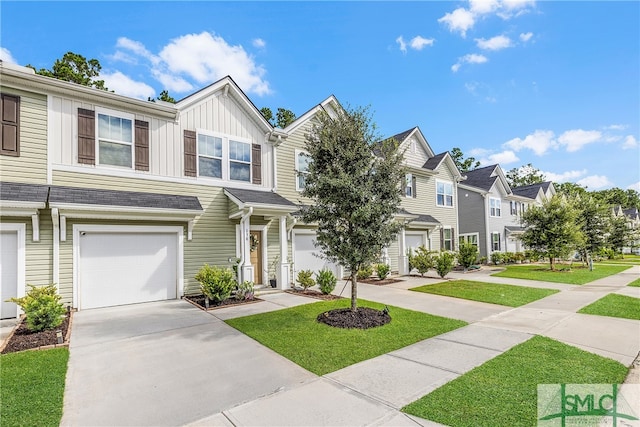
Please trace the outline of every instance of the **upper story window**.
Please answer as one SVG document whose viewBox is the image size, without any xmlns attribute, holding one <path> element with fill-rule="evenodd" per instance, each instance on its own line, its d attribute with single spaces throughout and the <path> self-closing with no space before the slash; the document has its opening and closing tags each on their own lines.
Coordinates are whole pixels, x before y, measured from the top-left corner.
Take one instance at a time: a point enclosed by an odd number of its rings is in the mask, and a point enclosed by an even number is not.
<svg viewBox="0 0 640 427">
<path fill-rule="evenodd" d="M 98 111 L 97 118 L 97 124 L 98 164 L 133 168 L 133 145 L 134 141 L 133 120 L 133 116 L 122 113 L 110 112 L 105 110 L 104 112 Z"/>
<path fill-rule="evenodd" d="M 451 182 L 445 181 L 436 180 L 437 206 L 453 207 L 453 185 Z"/>
<path fill-rule="evenodd" d="M 251 144 L 233 140 L 229 140 L 229 163 L 230 179 L 233 180 L 249 182 L 251 181 Z"/>
<path fill-rule="evenodd" d="M 490 207 L 490 216 L 493 217 L 501 217 L 501 200 L 496 198 L 491 198 L 489 199 Z"/>
<path fill-rule="evenodd" d="M 20 152 L 19 147 L 19 125 L 20 103 L 20 97 L 7 94 L 0 94 L 0 115 L 1 121 L 0 144 L 0 154 L 18 157 Z"/>
<path fill-rule="evenodd" d="M 405 178 L 404 189 L 404 193 L 405 197 L 412 198 L 416 198 L 417 194 L 416 183 L 416 178 L 414 175 L 410 174 L 406 174 Z"/>
<path fill-rule="evenodd" d="M 200 176 L 204 176 L 218 178 L 222 178 L 222 161 L 223 155 L 222 142 L 221 138 L 203 134 L 198 134 L 198 168 Z"/>
<path fill-rule="evenodd" d="M 310 160 L 308 153 L 300 150 L 295 150 L 295 158 L 296 166 L 295 164 L 296 176 L 296 190 L 300 191 L 304 190 L 305 186 L 305 180 L 308 173 L 308 169 Z"/>
</svg>

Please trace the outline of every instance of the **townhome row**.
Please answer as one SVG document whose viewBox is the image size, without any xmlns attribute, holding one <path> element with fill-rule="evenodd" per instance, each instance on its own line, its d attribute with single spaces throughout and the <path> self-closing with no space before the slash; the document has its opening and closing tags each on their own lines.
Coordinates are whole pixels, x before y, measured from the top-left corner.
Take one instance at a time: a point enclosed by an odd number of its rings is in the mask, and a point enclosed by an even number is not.
<svg viewBox="0 0 640 427">
<path fill-rule="evenodd" d="M 176 298 L 199 291 L 194 276 L 203 264 L 231 266 L 238 262 L 240 279 L 263 284 L 276 277 L 278 289 L 288 288 L 299 270 L 329 268 L 341 275 L 341 269 L 316 256 L 314 225 L 302 223 L 296 215 L 300 205 L 311 202 L 301 196 L 307 164 L 305 137 L 320 110 L 334 116 L 340 108 L 337 98 L 330 96 L 283 129 L 274 128 L 229 76 L 173 104 L 143 101 L 34 74 L 30 69 L 0 62 L 2 137 L 0 155 L 1 318 L 17 316 L 15 304 L 3 302 L 9 297 L 24 295 L 26 285 L 56 284 L 65 304 L 77 309 L 83 309 Z M 486 226 L 481 233 L 463 225 L 463 204 L 477 195 L 484 198 L 494 190 L 509 195 L 503 200 L 534 200 L 510 191 L 505 183 L 485 189 L 462 176 L 448 152 L 435 154 L 419 128 L 415 127 L 395 136 L 405 154 L 407 173 L 401 208 L 396 218 L 406 226 L 380 257 L 400 274 L 408 274 L 408 250 L 423 245 L 433 250 L 455 250 L 459 239 L 477 242 L 481 251 L 496 250 L 479 242 L 488 239 Z"/>
</svg>

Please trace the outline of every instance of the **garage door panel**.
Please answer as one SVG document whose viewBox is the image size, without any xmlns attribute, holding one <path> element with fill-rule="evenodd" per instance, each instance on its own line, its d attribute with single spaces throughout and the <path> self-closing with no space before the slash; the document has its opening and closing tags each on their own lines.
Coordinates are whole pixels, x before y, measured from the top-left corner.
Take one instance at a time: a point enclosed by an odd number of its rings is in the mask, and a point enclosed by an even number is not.
<svg viewBox="0 0 640 427">
<path fill-rule="evenodd" d="M 17 304 L 4 301 L 10 298 L 17 297 L 18 269 L 18 233 L 14 231 L 1 231 L 0 237 L 0 318 L 15 318 L 17 315 Z"/>
<path fill-rule="evenodd" d="M 92 232 L 81 235 L 79 268 L 82 308 L 92 308 L 170 299 L 177 298 L 177 249 L 175 233 L 102 233 Z"/>
<path fill-rule="evenodd" d="M 421 246 L 425 245 L 424 240 L 424 236 L 420 234 L 406 234 L 405 237 L 405 242 L 407 249 L 412 249 L 414 253 L 416 249 Z"/>
<path fill-rule="evenodd" d="M 337 275 L 338 269 L 336 265 L 319 256 L 321 252 L 317 249 L 314 242 L 316 238 L 315 234 L 296 234 L 294 238 L 294 272 L 296 276 L 299 271 L 304 270 L 310 270 L 316 272 L 327 267 Z"/>
</svg>

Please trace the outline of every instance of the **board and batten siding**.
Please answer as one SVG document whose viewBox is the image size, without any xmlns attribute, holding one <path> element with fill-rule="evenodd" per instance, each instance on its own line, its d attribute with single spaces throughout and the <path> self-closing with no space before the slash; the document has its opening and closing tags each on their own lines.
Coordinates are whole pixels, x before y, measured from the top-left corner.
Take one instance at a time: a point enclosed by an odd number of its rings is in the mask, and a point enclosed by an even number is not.
<svg viewBox="0 0 640 427">
<path fill-rule="evenodd" d="M 0 93 L 20 96 L 19 127 L 19 156 L 15 157 L 0 154 L 0 180 L 28 183 L 46 184 L 47 180 L 47 96 L 11 88 L 0 86 Z"/>
<path fill-rule="evenodd" d="M 186 195 L 198 197 L 205 212 L 194 220 L 193 239 L 184 241 L 184 284 L 185 294 L 199 292 L 199 284 L 195 281 L 194 276 L 204 263 L 221 266 L 231 266 L 228 259 L 236 254 L 235 239 L 236 223 L 228 219 L 228 200 L 221 187 L 215 187 L 192 184 L 161 182 L 139 179 L 105 176 L 98 180 L 92 175 L 54 170 L 53 177 L 53 185 L 66 185 L 90 188 Z M 72 238 L 68 236 L 67 242 L 61 242 L 60 258 L 60 278 L 65 278 L 65 282 L 72 272 Z M 145 225 L 175 225 L 174 223 L 145 221 Z M 70 223 L 87 223 L 80 220 L 67 221 L 67 230 L 72 229 Z M 184 227 L 186 237 L 186 223 L 176 223 Z M 62 243 L 66 243 L 69 248 L 62 249 Z M 102 219 L 101 224 L 112 223 Z M 129 223 L 135 224 L 135 222 L 118 222 L 118 224 Z M 63 273 L 63 266 L 67 270 Z"/>
</svg>

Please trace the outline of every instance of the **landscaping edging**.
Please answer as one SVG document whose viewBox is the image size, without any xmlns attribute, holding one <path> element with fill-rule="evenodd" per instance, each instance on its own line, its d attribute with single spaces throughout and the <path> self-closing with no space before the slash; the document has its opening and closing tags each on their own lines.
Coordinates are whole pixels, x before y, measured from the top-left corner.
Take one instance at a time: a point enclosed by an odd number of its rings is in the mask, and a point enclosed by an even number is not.
<svg viewBox="0 0 640 427">
<path fill-rule="evenodd" d="M 68 312 L 69 320 L 65 335 L 63 339 L 63 343 L 59 344 L 55 344 L 40 346 L 35 347 L 17 351 L 13 351 L 9 353 L 3 353 L 3 352 L 13 337 L 15 333 L 18 329 L 23 323 L 25 319 L 25 315 L 24 314 L 20 316 L 20 321 L 16 324 L 11 332 L 4 341 L 0 347 L 0 354 L 7 354 L 20 353 L 30 351 L 44 350 L 63 347 L 69 347 L 71 331 L 72 330 L 73 316 L 74 311 L 72 310 Z"/>
<path fill-rule="evenodd" d="M 238 306 L 245 305 L 262 302 L 263 300 L 259 298 L 255 298 L 251 300 L 246 300 L 231 304 L 219 305 L 211 305 L 207 308 L 190 299 L 189 296 L 184 296 L 182 299 L 188 302 L 198 308 L 204 311 L 208 311 Z M 194 295 L 190 297 L 195 297 Z"/>
</svg>

